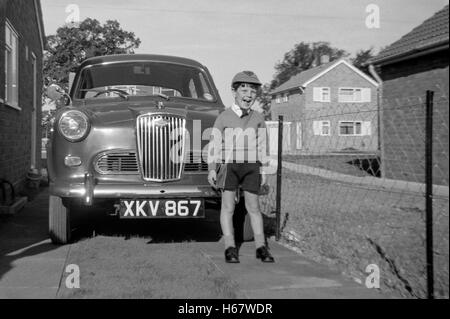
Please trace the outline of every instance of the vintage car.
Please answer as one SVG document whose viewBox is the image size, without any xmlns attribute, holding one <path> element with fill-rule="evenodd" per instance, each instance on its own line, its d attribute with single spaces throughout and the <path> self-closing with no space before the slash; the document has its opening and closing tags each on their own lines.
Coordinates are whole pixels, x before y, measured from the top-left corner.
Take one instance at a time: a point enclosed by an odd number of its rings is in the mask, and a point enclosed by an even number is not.
<svg viewBox="0 0 450 319">
<path fill-rule="evenodd" d="M 215 119 L 224 107 L 208 69 L 194 60 L 169 56 L 136 54 L 94 57 L 86 60 L 80 65 L 73 80 L 69 94 L 62 92 L 60 86 L 54 86 L 51 94 L 55 100 L 66 94 L 66 105 L 58 110 L 55 116 L 53 130 L 47 150 L 50 197 L 49 204 L 49 233 L 53 243 L 63 244 L 71 241 L 72 215 L 76 209 L 77 214 L 87 214 L 91 205 L 103 205 L 122 218 L 205 218 L 205 200 L 218 199 L 220 194 L 207 183 L 208 168 L 204 150 L 209 137 L 205 129 L 212 127 Z"/>
</svg>

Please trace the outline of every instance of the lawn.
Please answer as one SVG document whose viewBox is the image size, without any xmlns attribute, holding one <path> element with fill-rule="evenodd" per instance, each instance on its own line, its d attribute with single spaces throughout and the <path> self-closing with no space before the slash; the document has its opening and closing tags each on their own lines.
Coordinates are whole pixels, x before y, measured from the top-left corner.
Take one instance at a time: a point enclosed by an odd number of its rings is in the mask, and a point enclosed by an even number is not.
<svg viewBox="0 0 450 319">
<path fill-rule="evenodd" d="M 126 240 L 122 237 L 105 237 L 99 236 L 91 239 L 87 239 L 72 245 L 67 264 L 75 264 L 80 267 L 80 289 L 66 289 L 65 284 L 66 277 L 62 279 L 61 288 L 58 295 L 61 298 L 114 298 L 177 299 L 200 299 L 211 298 L 230 299 L 238 297 L 236 284 L 226 277 L 199 251 L 193 248 L 187 243 L 166 244 L 161 245 L 153 244 L 147 244 L 148 239 L 140 238 L 133 238 Z"/>
</svg>

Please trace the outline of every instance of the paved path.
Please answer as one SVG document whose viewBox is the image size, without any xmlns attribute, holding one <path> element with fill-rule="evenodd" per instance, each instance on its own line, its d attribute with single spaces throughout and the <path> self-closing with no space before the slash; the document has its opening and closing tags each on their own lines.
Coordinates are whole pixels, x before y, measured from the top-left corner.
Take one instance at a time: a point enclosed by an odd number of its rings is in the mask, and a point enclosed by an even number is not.
<svg viewBox="0 0 450 319">
<path fill-rule="evenodd" d="M 284 298 L 382 298 L 380 294 L 363 286 L 324 266 L 311 261 L 273 241 L 270 242 L 271 250 L 276 259 L 276 264 L 265 264 L 255 259 L 255 251 L 253 242 L 247 242 L 241 247 L 240 254 L 241 264 L 225 264 L 222 244 L 216 241 L 207 242 L 192 242 L 203 254 L 205 258 L 212 262 L 224 273 L 237 282 L 241 290 L 240 297 L 245 298 L 265 298 L 269 299 Z M 56 298 L 70 246 L 53 246 L 47 237 L 47 213 L 48 193 L 45 191 L 40 194 L 21 211 L 7 221 L 0 223 L 0 298 Z"/>
<path fill-rule="evenodd" d="M 381 294 L 356 283 L 337 272 L 332 271 L 327 267 L 314 262 L 270 240 L 269 244 L 271 252 L 276 259 L 274 264 L 263 263 L 255 258 L 255 249 L 253 241 L 244 243 L 240 250 L 240 264 L 228 264 L 224 262 L 223 250 L 216 243 L 200 244 L 203 252 L 221 271 L 238 283 L 242 290 L 243 298 L 255 299 L 259 298 L 268 299 L 334 299 L 338 298 L 351 299 L 360 298 L 367 299 L 384 298 Z"/>
</svg>

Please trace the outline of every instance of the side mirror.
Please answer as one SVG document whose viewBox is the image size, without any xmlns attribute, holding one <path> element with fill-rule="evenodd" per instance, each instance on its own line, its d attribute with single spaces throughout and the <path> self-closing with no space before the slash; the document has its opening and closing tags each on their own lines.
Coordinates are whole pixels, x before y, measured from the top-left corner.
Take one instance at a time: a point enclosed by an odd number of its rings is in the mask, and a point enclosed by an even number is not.
<svg viewBox="0 0 450 319">
<path fill-rule="evenodd" d="M 51 85 L 47 87 L 46 93 L 48 97 L 52 100 L 56 101 L 62 98 L 65 93 L 63 89 L 59 86 L 56 84 L 51 84 Z"/>
<path fill-rule="evenodd" d="M 56 84 L 52 84 L 47 87 L 46 92 L 47 96 L 53 101 L 54 101 L 58 104 L 61 103 L 61 102 L 62 98 L 64 100 L 62 103 L 66 105 L 70 104 L 70 99 L 69 95 L 58 85 Z"/>
</svg>

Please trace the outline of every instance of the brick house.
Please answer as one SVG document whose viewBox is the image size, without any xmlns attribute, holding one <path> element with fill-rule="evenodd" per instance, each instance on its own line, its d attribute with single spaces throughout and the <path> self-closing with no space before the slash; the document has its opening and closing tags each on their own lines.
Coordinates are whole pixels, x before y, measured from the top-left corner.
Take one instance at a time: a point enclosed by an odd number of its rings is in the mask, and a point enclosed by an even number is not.
<svg viewBox="0 0 450 319">
<path fill-rule="evenodd" d="M 374 66 L 382 81 L 381 93 L 382 97 L 381 110 L 382 142 L 381 157 L 383 177 L 424 183 L 425 178 L 425 112 L 426 90 L 434 90 L 433 133 L 433 157 L 434 161 L 433 178 L 434 183 L 448 186 L 449 174 L 449 74 L 449 5 L 441 10 L 382 51 L 369 62 Z"/>
<path fill-rule="evenodd" d="M 272 100 L 271 106 L 272 120 L 276 121 L 279 115 L 284 115 L 284 124 L 288 127 L 284 133 L 284 152 L 305 154 L 316 153 L 326 153 L 348 149 L 370 152 L 376 152 L 378 148 L 378 101 L 377 82 L 362 72 L 344 59 L 339 59 L 304 71 L 294 76 L 271 92 Z"/>
<path fill-rule="evenodd" d="M 0 115 L 0 178 L 8 180 L 15 186 L 16 191 L 20 191 L 23 187 L 27 171 L 32 167 L 39 167 L 41 133 L 40 124 L 41 115 L 42 61 L 45 39 L 40 0 L 0 0 Z"/>
</svg>

